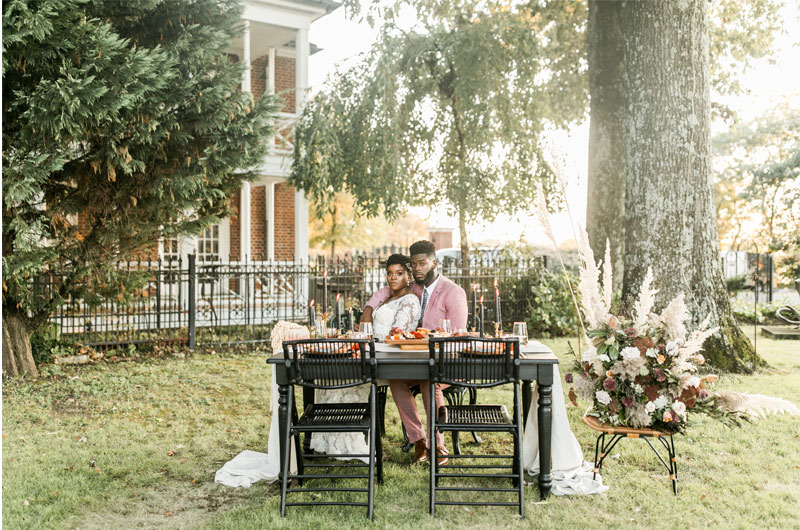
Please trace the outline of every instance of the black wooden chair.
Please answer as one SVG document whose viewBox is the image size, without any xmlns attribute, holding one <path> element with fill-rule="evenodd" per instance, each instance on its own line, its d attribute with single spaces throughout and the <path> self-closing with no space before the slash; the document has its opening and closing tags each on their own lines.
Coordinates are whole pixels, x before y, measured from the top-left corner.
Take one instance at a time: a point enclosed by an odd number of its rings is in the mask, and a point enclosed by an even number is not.
<svg viewBox="0 0 800 530">
<path fill-rule="evenodd" d="M 431 339 L 429 343 L 430 382 L 432 394 L 435 382 L 470 388 L 486 388 L 506 384 L 513 384 L 513 411 L 510 416 L 505 405 L 445 405 L 435 412 L 435 401 L 431 400 L 429 435 L 433 441 L 435 431 L 462 431 L 507 432 L 513 436 L 513 455 L 450 455 L 450 464 L 444 468 L 446 472 L 441 472 L 436 458 L 430 458 L 430 514 L 435 515 L 435 505 L 517 506 L 520 516 L 524 518 L 524 489 L 522 455 L 522 427 L 519 373 L 519 356 L 520 348 L 518 338 L 504 339 L 450 337 Z M 456 500 L 436 500 L 437 492 L 516 492 L 517 502 L 467 500 L 476 497 L 460 495 Z M 455 479 L 510 479 L 512 487 L 486 487 L 481 484 L 468 484 L 461 486 L 439 486 L 442 479 L 449 481 Z M 496 462 L 485 464 L 459 464 L 463 459 L 479 459 L 483 462 Z"/>
<path fill-rule="evenodd" d="M 285 447 L 290 448 L 290 442 L 293 438 L 298 473 L 291 475 L 289 462 L 291 450 L 287 450 L 282 465 L 281 490 L 281 516 L 285 516 L 286 506 L 311 506 L 315 505 L 358 506 L 367 507 L 367 517 L 373 519 L 374 487 L 376 475 L 378 483 L 383 483 L 382 451 L 380 438 L 377 434 L 377 411 L 375 346 L 372 340 L 310 339 L 284 342 L 284 355 L 289 375 L 289 389 L 286 425 Z M 362 432 L 368 437 L 369 454 L 329 454 L 321 455 L 308 452 L 300 442 L 300 434 L 304 432 L 307 440 L 314 432 L 321 433 Z M 367 403 L 333 403 L 309 404 L 299 418 L 294 400 L 294 384 L 307 389 L 341 389 L 363 384 L 370 384 L 369 398 Z M 367 502 L 330 500 L 287 502 L 288 493 L 367 493 Z M 344 480 L 367 479 L 367 488 L 343 487 L 308 487 L 307 482 L 315 479 Z M 319 474 L 320 469 L 339 470 L 350 468 L 368 468 L 368 473 Z M 355 458 L 367 458 L 368 462 L 325 462 L 338 457 Z M 296 479 L 299 487 L 288 486 Z"/>
</svg>

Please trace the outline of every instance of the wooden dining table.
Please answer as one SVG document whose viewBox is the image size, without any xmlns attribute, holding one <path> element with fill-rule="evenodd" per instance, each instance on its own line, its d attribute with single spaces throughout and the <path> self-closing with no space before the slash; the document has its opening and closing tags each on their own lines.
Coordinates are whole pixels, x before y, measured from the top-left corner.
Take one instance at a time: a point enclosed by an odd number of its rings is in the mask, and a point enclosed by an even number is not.
<svg viewBox="0 0 800 530">
<path fill-rule="evenodd" d="M 551 467 L 552 388 L 554 373 L 554 365 L 558 364 L 558 360 L 551 350 L 541 343 L 533 341 L 520 347 L 519 375 L 522 385 L 523 417 L 526 421 L 531 402 L 533 381 L 538 385 L 538 429 L 540 470 L 538 481 L 541 499 L 545 499 L 549 496 L 552 484 Z M 427 349 L 416 351 L 401 350 L 399 346 L 376 342 L 376 353 L 377 375 L 379 379 L 406 379 L 427 380 L 429 376 L 429 353 Z M 279 393 L 278 406 L 281 462 L 288 448 L 284 446 L 289 390 L 287 364 L 282 352 L 268 358 L 267 363 L 275 365 L 276 381 Z"/>
</svg>

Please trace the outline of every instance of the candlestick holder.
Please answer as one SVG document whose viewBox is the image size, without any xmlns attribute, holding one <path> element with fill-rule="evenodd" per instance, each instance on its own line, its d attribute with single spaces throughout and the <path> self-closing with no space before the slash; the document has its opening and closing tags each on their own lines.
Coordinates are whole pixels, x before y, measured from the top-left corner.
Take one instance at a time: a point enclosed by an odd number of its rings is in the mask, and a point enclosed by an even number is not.
<svg viewBox="0 0 800 530">
<path fill-rule="evenodd" d="M 494 337 L 497 338 L 501 338 L 502 332 L 502 323 L 500 322 L 494 322 Z"/>
</svg>

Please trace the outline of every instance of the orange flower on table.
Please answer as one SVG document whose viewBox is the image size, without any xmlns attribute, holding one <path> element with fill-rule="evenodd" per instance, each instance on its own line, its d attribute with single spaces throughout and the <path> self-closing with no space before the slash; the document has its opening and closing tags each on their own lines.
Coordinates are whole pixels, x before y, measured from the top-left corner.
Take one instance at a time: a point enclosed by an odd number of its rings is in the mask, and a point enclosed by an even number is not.
<svg viewBox="0 0 800 530">
<path fill-rule="evenodd" d="M 609 369 L 606 373 L 606 376 L 609 378 L 613 378 L 614 376 L 614 372 L 610 370 Z"/>
<path fill-rule="evenodd" d="M 663 354 L 659 354 L 657 358 L 657 360 L 659 364 L 663 364 L 666 358 L 665 357 Z"/>
<path fill-rule="evenodd" d="M 662 420 L 663 422 L 667 423 L 672 421 L 672 415 L 670 411 L 665 411 L 663 415 Z"/>
</svg>

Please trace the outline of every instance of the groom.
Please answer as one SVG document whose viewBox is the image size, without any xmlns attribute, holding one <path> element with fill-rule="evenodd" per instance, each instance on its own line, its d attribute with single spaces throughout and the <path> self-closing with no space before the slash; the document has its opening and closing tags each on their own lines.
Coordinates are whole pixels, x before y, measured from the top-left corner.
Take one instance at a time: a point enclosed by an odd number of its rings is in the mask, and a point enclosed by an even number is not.
<svg viewBox="0 0 800 530">
<path fill-rule="evenodd" d="M 434 243 L 422 240 L 412 244 L 409 249 L 413 277 L 415 281 L 411 287 L 413 292 L 421 298 L 421 316 L 417 326 L 432 330 L 437 327 L 441 319 L 449 319 L 453 330 L 466 329 L 468 312 L 467 296 L 462 288 L 439 273 Z M 410 388 L 419 384 L 427 416 L 430 409 L 430 395 L 429 382 L 425 380 L 390 380 L 389 385 L 410 442 L 415 444 L 415 463 L 428 461 L 429 451 L 424 429 Z M 385 287 L 373 295 L 366 305 L 361 322 L 372 322 L 372 311 L 386 301 L 391 295 L 390 287 Z M 436 432 L 436 446 L 439 465 L 446 465 L 449 460 L 445 457 L 448 453 L 444 443 L 444 435 L 440 432 Z M 445 405 L 442 390 L 446 385 L 436 384 L 435 396 L 437 408 Z"/>
</svg>

